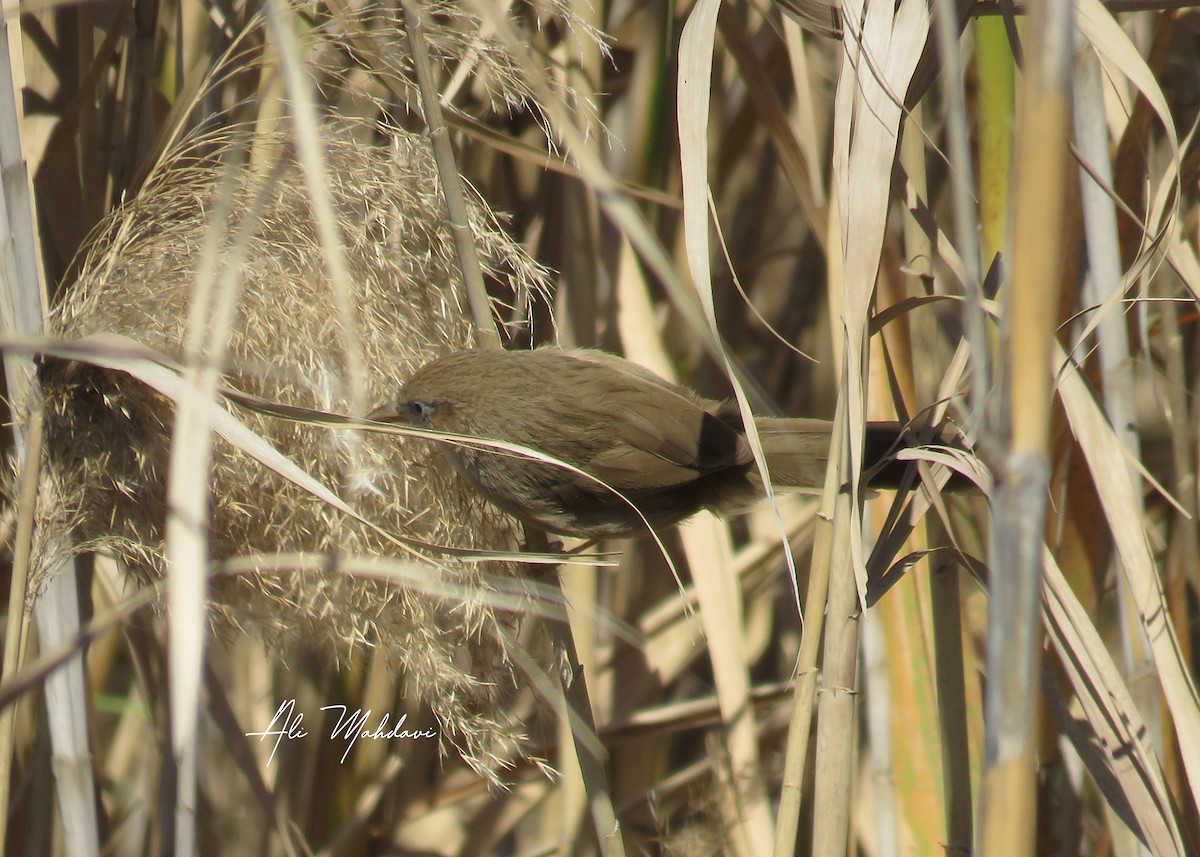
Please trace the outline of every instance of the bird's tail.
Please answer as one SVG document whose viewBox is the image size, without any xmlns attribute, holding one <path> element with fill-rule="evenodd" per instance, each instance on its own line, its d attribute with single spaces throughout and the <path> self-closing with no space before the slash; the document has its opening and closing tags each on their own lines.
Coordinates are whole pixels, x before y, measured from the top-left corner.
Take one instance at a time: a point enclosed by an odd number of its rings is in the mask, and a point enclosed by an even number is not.
<svg viewBox="0 0 1200 857">
<path fill-rule="evenodd" d="M 818 489 L 823 486 L 829 453 L 832 424 L 822 420 L 795 418 L 758 418 L 756 424 L 773 485 L 780 488 Z M 906 431 L 900 422 L 872 422 L 866 426 L 863 450 L 863 472 L 868 474 L 868 485 L 873 488 L 897 488 L 910 463 L 895 459 L 896 451 L 916 446 L 915 434 Z M 933 442 L 941 444 L 957 445 L 950 437 L 940 437 Z M 951 479 L 951 487 L 955 486 L 957 480 Z M 757 473 L 750 477 L 757 481 Z"/>
</svg>

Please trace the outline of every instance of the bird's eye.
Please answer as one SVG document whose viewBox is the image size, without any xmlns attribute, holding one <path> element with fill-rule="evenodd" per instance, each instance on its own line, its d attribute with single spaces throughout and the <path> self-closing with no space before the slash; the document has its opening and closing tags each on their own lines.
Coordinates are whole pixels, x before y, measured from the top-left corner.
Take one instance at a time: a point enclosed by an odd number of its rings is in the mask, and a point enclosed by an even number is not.
<svg viewBox="0 0 1200 857">
<path fill-rule="evenodd" d="M 406 412 L 409 420 L 415 423 L 428 423 L 433 415 L 435 408 L 433 403 L 418 399 L 414 399 L 405 403 Z"/>
</svg>

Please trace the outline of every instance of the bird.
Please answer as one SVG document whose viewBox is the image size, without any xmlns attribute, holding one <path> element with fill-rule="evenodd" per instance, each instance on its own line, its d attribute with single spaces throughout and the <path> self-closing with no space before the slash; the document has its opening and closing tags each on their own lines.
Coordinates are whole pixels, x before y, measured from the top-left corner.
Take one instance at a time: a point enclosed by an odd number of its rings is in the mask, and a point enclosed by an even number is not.
<svg viewBox="0 0 1200 857">
<path fill-rule="evenodd" d="M 574 470 L 504 449 L 447 438 L 436 442 L 452 466 L 479 494 L 520 521 L 550 533 L 593 539 L 644 534 L 648 525 L 658 530 L 677 524 L 705 508 L 723 515 L 743 509 L 765 493 L 736 401 L 708 399 L 623 358 L 600 350 L 546 346 L 529 350 L 469 349 L 452 352 L 421 365 L 402 387 L 396 397 L 368 414 L 369 420 L 525 447 L 572 466 Z M 773 486 L 783 489 L 819 489 L 824 482 L 833 424 L 820 419 L 756 417 L 755 422 Z M 889 452 L 906 445 L 899 423 L 876 423 L 867 425 L 864 464 L 879 467 L 871 486 L 895 487 L 906 464 L 889 458 Z"/>
</svg>

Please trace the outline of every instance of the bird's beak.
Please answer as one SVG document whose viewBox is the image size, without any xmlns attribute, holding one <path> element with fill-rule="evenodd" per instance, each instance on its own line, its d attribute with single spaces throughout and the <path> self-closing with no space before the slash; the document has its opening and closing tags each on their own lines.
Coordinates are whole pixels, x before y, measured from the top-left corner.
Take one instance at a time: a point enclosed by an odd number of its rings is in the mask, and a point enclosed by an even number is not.
<svg viewBox="0 0 1200 857">
<path fill-rule="evenodd" d="M 400 415 L 397 406 L 396 402 L 388 402 L 370 412 L 365 418 L 372 421 L 387 423 L 395 423 L 401 421 Z"/>
</svg>

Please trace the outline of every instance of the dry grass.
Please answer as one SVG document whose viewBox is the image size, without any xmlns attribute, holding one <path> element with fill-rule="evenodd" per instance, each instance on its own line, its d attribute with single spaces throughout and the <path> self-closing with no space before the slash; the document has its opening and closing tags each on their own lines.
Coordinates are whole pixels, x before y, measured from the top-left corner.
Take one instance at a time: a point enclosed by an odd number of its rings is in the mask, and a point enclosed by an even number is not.
<svg viewBox="0 0 1200 857">
<path fill-rule="evenodd" d="M 71 6 L 25 19 L 27 94 L 21 128 L 33 169 L 44 269 L 57 294 L 47 330 L 67 338 L 119 332 L 190 366 L 170 398 L 114 371 L 55 359 L 44 363 L 45 454 L 36 506 L 12 466 L 5 530 L 18 558 L 31 514 L 31 568 L 44 575 L 73 551 L 99 555 L 75 578 L 87 609 L 86 704 L 56 707 L 85 739 L 73 757 L 97 792 L 101 822 L 82 825 L 54 797 L 48 720 L 33 693 L 42 676 L 12 645 L 38 581 L 10 597 L 0 744 L 11 734 L 7 850 L 28 854 L 67 854 L 58 830 L 121 855 L 160 854 L 194 821 L 196 853 L 245 854 L 923 854 L 940 853 L 1193 854 L 1200 836 L 1200 707 L 1191 681 L 1200 565 L 1197 544 L 1197 160 L 1189 136 L 1200 100 L 1191 51 L 1200 17 L 1186 10 L 1111 17 L 1096 1 L 1075 4 L 1087 48 L 1071 71 L 1075 160 L 1060 181 L 1013 139 L 1052 140 L 1025 107 L 1003 20 L 972 20 L 950 67 L 931 75 L 933 22 L 919 3 L 873 4 L 866 26 L 842 0 L 843 43 L 805 35 L 771 3 L 618 4 L 532 1 L 422 4 L 457 165 L 473 189 L 471 224 L 507 347 L 553 340 L 620 351 L 663 374 L 757 411 L 837 418 L 848 455 L 819 500 L 788 497 L 729 523 L 702 516 L 662 540 L 615 543 L 617 567 L 564 564 L 558 594 L 532 565 L 404 550 L 219 434 L 210 464 L 171 445 L 202 354 L 219 355 L 225 382 L 282 404 L 347 413 L 380 403 L 426 357 L 469 344 L 475 335 L 424 125 L 400 4 L 271 5 L 263 25 L 249 8 Z M 383 531 L 457 548 L 514 550 L 519 528 L 470 494 L 420 441 L 292 422 L 235 407 L 234 415 Z M 846 490 L 863 419 L 937 419 L 944 411 L 965 428 L 988 467 L 930 451 L 911 492 L 857 497 Z M 208 621 L 189 623 L 167 524 L 168 486 L 187 490 L 204 520 L 197 567 L 211 569 Z M 195 816 L 177 811 L 180 685 L 180 637 L 203 649 Z M 342 704 L 440 731 L 443 740 L 331 741 L 324 706 Z M 1024 614 L 996 538 L 1042 564 L 1040 615 Z M 598 735 L 569 720 L 553 685 L 582 666 Z M 252 738 L 288 699 L 304 714 L 308 738 L 263 743 Z M 939 492 L 937 463 L 977 469 L 982 487 L 966 495 Z M 1013 207 L 1061 216 L 1061 226 L 1006 230 Z M 1048 475 L 1013 504 L 1015 460 Z M 1015 293 L 1036 321 L 1013 335 Z M 982 281 L 998 250 L 1018 268 Z M 595 835 L 609 795 L 620 826 Z"/>
</svg>

